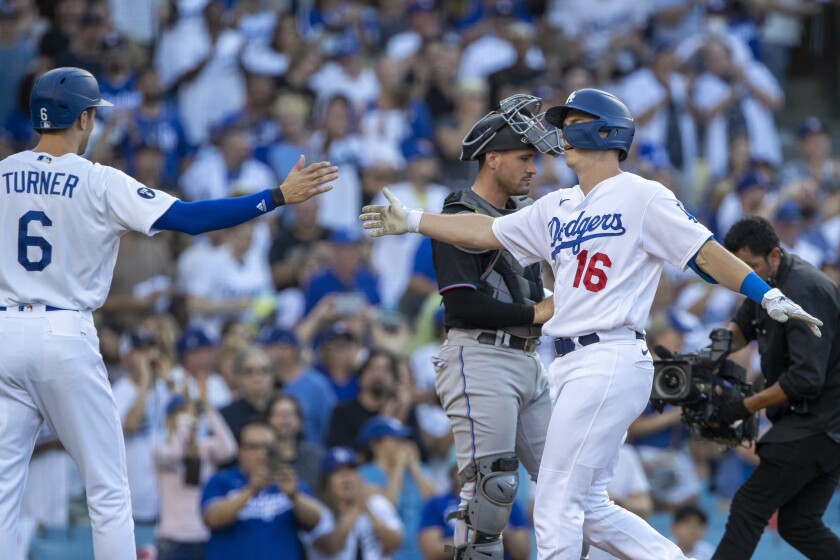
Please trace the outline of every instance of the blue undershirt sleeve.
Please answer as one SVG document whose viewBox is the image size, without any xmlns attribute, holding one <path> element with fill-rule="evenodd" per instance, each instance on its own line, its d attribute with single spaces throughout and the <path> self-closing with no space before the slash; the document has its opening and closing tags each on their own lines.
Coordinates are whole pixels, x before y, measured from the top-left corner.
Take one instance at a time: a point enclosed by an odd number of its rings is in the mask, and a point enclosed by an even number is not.
<svg viewBox="0 0 840 560">
<path fill-rule="evenodd" d="M 262 192 L 235 198 L 226 198 L 191 202 L 175 201 L 170 207 L 153 225 L 153 229 L 177 231 L 193 235 L 235 226 L 260 216 L 275 208 L 269 189 Z"/>
<path fill-rule="evenodd" d="M 707 282 L 711 284 L 717 284 L 718 282 L 711 276 L 700 269 L 696 262 L 697 252 L 687 263 L 688 267 L 698 275 L 702 279 Z M 713 240 L 713 237 L 708 238 Z"/>
</svg>

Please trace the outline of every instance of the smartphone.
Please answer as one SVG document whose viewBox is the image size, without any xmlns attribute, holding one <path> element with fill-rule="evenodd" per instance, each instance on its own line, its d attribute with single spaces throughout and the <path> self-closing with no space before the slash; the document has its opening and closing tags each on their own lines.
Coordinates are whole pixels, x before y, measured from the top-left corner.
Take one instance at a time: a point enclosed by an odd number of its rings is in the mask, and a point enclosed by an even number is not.
<svg viewBox="0 0 840 560">
<path fill-rule="evenodd" d="M 358 315 L 364 308 L 366 301 L 364 296 L 358 292 L 338 293 L 335 298 L 335 305 L 334 309 L 336 314 L 342 316 L 351 316 Z"/>
</svg>

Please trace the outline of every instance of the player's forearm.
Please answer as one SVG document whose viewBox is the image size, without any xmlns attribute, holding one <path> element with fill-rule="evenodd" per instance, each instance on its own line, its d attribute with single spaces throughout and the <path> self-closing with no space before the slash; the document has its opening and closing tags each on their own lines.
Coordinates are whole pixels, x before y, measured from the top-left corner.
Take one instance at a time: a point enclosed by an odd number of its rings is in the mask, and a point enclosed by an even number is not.
<svg viewBox="0 0 840 560">
<path fill-rule="evenodd" d="M 270 190 L 265 190 L 259 193 L 240 197 L 188 202 L 176 200 L 170 207 L 153 225 L 153 229 L 177 231 L 193 235 L 235 226 L 255 218 L 273 210 L 276 206 Z"/>
<path fill-rule="evenodd" d="M 457 214 L 445 215 L 430 213 L 423 213 L 419 226 L 419 233 L 437 240 L 461 247 L 472 249 L 502 249 L 503 247 L 493 233 L 492 228 L 493 218 L 480 214 Z"/>
<path fill-rule="evenodd" d="M 695 260 L 696 265 L 704 272 L 713 278 L 722 285 L 739 294 L 743 280 L 753 271 L 750 267 L 715 241 L 710 240 L 703 245 L 697 254 Z"/>
</svg>

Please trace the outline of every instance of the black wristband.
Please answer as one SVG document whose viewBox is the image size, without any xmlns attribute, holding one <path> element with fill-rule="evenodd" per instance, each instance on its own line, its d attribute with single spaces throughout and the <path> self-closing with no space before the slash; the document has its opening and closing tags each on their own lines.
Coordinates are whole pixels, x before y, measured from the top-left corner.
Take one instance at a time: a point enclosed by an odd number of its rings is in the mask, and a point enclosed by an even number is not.
<svg viewBox="0 0 840 560">
<path fill-rule="evenodd" d="M 284 196 L 280 187 L 276 187 L 271 189 L 270 190 L 271 197 L 275 208 L 277 208 L 286 205 Z"/>
</svg>

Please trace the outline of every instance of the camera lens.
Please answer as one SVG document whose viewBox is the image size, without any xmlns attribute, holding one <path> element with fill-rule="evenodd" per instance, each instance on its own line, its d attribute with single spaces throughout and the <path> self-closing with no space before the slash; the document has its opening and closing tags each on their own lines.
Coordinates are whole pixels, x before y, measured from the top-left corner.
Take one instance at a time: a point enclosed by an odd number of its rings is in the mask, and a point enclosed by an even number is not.
<svg viewBox="0 0 840 560">
<path fill-rule="evenodd" d="M 655 390 L 661 398 L 674 398 L 680 396 L 685 392 L 687 381 L 686 372 L 681 368 L 674 366 L 666 366 L 659 371 L 655 381 Z"/>
</svg>

